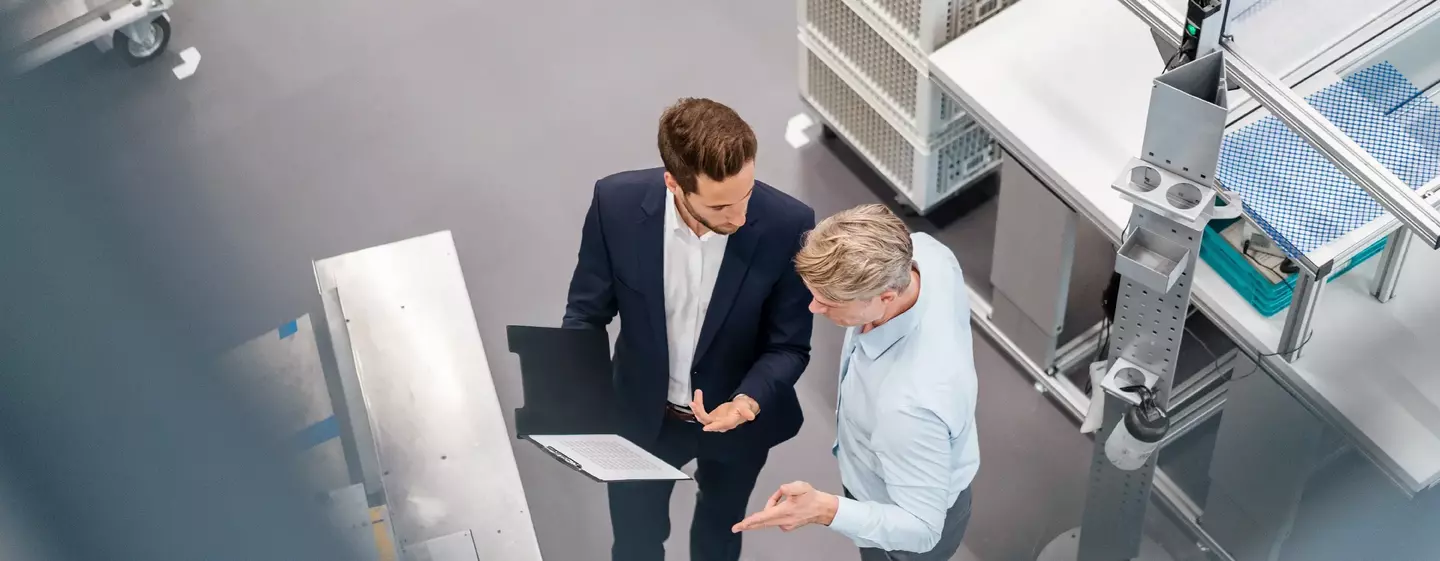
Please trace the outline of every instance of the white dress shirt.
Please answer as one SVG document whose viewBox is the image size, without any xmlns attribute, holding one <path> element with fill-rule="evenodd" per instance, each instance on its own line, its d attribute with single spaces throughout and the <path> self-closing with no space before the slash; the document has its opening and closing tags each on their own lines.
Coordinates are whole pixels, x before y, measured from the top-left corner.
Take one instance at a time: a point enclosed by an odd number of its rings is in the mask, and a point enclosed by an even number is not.
<svg viewBox="0 0 1440 561">
<path fill-rule="evenodd" d="M 973 362 L 968 293 L 958 262 L 950 250 L 927 234 L 913 233 L 914 261 L 920 273 L 920 296 L 914 307 L 863 334 L 855 328 L 847 329 L 841 363 L 836 452 L 843 484 L 856 500 L 842 498 L 830 528 L 851 538 L 858 546 L 893 551 L 929 552 L 941 536 L 947 512 L 971 483 L 981 462 L 974 421 L 978 382 Z"/>
<path fill-rule="evenodd" d="M 688 408 L 693 398 L 691 374 L 700 332 L 709 306 L 725 251 L 728 237 L 708 231 L 698 237 L 679 215 L 674 194 L 667 191 L 666 200 L 663 282 L 670 379 L 668 397 L 670 403 Z"/>
</svg>

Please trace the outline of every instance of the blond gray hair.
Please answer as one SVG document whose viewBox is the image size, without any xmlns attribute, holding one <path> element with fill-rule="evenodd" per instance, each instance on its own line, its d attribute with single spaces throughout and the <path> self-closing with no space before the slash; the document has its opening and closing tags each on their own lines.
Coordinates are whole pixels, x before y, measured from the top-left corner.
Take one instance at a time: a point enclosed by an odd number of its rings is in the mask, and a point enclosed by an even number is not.
<svg viewBox="0 0 1440 561">
<path fill-rule="evenodd" d="M 842 211 L 823 220 L 805 236 L 803 246 L 795 258 L 797 271 L 805 282 L 821 297 L 839 303 L 871 299 L 889 290 L 901 291 L 908 287 L 913 259 L 913 247 L 908 227 L 884 205 L 868 204 Z"/>
</svg>

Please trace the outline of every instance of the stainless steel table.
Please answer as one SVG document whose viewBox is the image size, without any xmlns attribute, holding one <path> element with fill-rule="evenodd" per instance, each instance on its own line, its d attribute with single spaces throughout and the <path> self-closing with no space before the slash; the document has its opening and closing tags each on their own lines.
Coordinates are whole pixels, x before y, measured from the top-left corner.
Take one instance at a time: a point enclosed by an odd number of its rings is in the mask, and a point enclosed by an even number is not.
<svg viewBox="0 0 1440 561">
<path fill-rule="evenodd" d="M 450 232 L 442 232 L 317 261 L 314 267 L 321 295 L 327 295 L 327 323 L 336 353 L 354 363 L 339 362 L 342 377 L 352 367 L 374 446 L 364 452 L 378 458 L 379 480 L 403 558 L 454 561 L 494 560 L 539 561 L 540 552 L 505 423 Z"/>
</svg>

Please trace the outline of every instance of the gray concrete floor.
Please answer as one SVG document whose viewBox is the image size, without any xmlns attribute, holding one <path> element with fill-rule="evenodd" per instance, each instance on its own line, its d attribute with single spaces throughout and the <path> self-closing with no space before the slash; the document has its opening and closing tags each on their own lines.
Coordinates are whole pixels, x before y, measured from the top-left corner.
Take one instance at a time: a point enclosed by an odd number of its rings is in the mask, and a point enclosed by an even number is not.
<svg viewBox="0 0 1440 561">
<path fill-rule="evenodd" d="M 147 305 L 174 328 L 193 334 L 207 353 L 226 350 L 308 310 L 314 295 L 310 260 L 439 230 L 453 230 L 503 404 L 512 409 L 521 399 L 516 360 L 502 350 L 505 324 L 557 324 L 591 183 L 613 171 L 656 165 L 652 136 L 659 110 L 680 96 L 707 96 L 734 106 L 755 127 L 761 142 L 758 176 L 811 204 L 820 215 L 881 198 L 832 152 L 815 143 L 795 151 L 783 141 L 785 122 L 802 109 L 797 97 L 793 2 L 769 0 L 697 1 L 629 0 L 622 5 L 576 0 L 506 3 L 430 0 L 404 5 L 376 0 L 212 0 L 178 4 L 171 52 L 194 46 L 205 57 L 194 77 L 179 82 L 169 73 L 175 56 L 135 70 L 85 48 L 0 91 L 0 154 L 10 155 L 7 190 L 35 190 L 86 221 L 129 281 L 153 289 Z M 1028 560 L 1053 537 L 1078 523 L 1091 444 L 983 338 L 975 339 L 981 386 L 979 421 L 984 466 L 975 484 L 975 514 L 961 559 Z M 525 444 L 516 448 L 545 558 L 559 561 L 604 559 L 610 537 L 603 491 Z M 838 490 L 838 472 L 829 454 L 840 329 L 817 322 L 811 367 L 799 385 L 808 420 L 800 436 L 774 451 L 753 501 L 758 507 L 769 489 L 798 478 Z M 746 559 L 857 559 L 853 545 L 822 528 L 788 534 L 762 532 L 747 536 Z M 987 271 L 993 206 L 937 231 L 971 271 Z M 683 559 L 693 490 L 682 485 L 675 496 L 671 559 Z M 1099 293 L 1093 278 L 1077 291 Z M 1013 166 L 1002 177 L 1025 176 Z"/>
</svg>

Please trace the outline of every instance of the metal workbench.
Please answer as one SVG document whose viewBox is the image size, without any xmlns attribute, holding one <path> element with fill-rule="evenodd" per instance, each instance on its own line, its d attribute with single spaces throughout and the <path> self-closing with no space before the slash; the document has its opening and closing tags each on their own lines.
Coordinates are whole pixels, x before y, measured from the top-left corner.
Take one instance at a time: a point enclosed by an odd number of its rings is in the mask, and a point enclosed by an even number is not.
<svg viewBox="0 0 1440 561">
<path fill-rule="evenodd" d="M 1117 242 L 1132 206 L 1109 187 L 1116 172 L 1139 149 L 1151 81 L 1163 66 L 1146 25 L 1114 0 L 1028 0 L 931 56 L 932 72 L 1008 149 L 1067 205 Z M 1440 255 L 1421 249 L 1411 252 L 1402 285 L 1412 287 L 1396 305 L 1381 304 L 1370 295 L 1376 264 L 1366 264 L 1331 284 L 1314 318 L 1315 331 L 1306 355 L 1291 363 L 1277 355 L 1289 313 L 1265 319 L 1204 263 L 1196 270 L 1195 299 L 1198 307 L 1318 415 L 1345 431 L 1357 445 L 1409 493 L 1427 489 L 1440 478 L 1440 382 L 1431 374 L 1440 362 L 1440 350 L 1419 338 L 1440 321 L 1440 293 L 1423 289 L 1425 279 L 1440 274 Z M 1035 41 L 1023 52 L 999 48 L 1016 37 L 1058 37 L 1075 28 L 1087 31 L 1058 42 Z"/>
<path fill-rule="evenodd" d="M 1214 483 L 1208 497 L 1179 494 L 1157 473 L 1157 494 L 1214 548 L 1239 559 L 1253 558 L 1231 535 L 1267 544 L 1283 542 L 1307 478 L 1350 448 L 1362 454 L 1405 494 L 1423 493 L 1440 479 L 1440 349 L 1425 338 L 1440 321 L 1440 292 L 1430 289 L 1428 280 L 1440 274 L 1440 255 L 1421 244 L 1410 252 L 1369 261 L 1330 283 L 1318 282 L 1362 249 L 1402 228 L 1402 222 L 1389 214 L 1303 256 L 1305 269 L 1292 309 L 1267 319 L 1202 260 L 1195 269 L 1193 303 L 1266 373 L 1230 385 L 1228 397 L 1242 396 L 1233 411 L 1227 406 L 1210 474 Z M 1060 204 L 1056 213 L 1036 204 L 1031 222 L 1058 220 L 1069 214 L 1093 223 L 1118 246 L 1133 206 L 1110 187 L 1119 170 L 1140 151 L 1152 81 L 1165 67 L 1150 24 L 1181 26 L 1163 16 L 1147 22 L 1133 8 L 1144 0 L 1025 0 L 930 56 L 931 74 L 1014 158 L 1038 178 Z M 1415 58 L 1417 73 L 1440 81 L 1438 49 L 1405 55 L 1393 45 L 1427 34 L 1440 34 L 1440 2 L 1402 0 L 1368 3 L 1317 0 L 1274 1 L 1278 14 L 1248 19 L 1229 48 L 1235 52 L 1258 43 L 1254 58 L 1226 57 L 1233 76 L 1236 60 L 1294 90 L 1283 97 L 1297 100 L 1314 81 L 1341 74 L 1363 61 L 1391 56 Z M 1005 332 L 1015 323 L 1008 299 L 1026 303 L 1030 334 L 1045 334 L 1043 313 L 1057 297 L 1036 298 L 1034 286 L 1006 287 L 997 282 L 994 315 L 1004 321 L 976 317 L 1072 412 L 1083 411 L 1088 398 L 1061 376 L 1051 376 L 1066 350 L 1035 350 L 1034 337 Z M 1241 126 L 1266 112 L 1253 97 L 1233 91 L 1231 127 Z M 1255 39 L 1256 32 L 1278 17 L 1292 27 L 1269 41 Z M 1400 294 L 1388 304 L 1376 297 L 1377 286 L 1396 287 Z M 1269 433 L 1270 445 L 1245 437 Z M 1066 278 L 1056 282 L 1063 303 Z M 1419 85 L 1434 97 L 1433 82 Z M 1305 353 L 1288 352 L 1304 342 Z M 1171 10 L 1183 3 L 1165 0 Z M 1205 518 L 1206 511 L 1228 514 Z M 1312 34 L 1300 32 L 1312 21 Z"/>
<path fill-rule="evenodd" d="M 329 343 L 333 346 L 350 424 L 374 436 L 372 441 L 359 443 L 360 454 L 376 461 L 363 463 L 359 477 L 370 495 L 383 495 L 402 559 L 431 559 L 442 561 L 507 560 L 540 561 L 540 552 L 507 430 L 452 238 L 446 231 L 315 261 L 315 273 L 324 307 Z"/>
<path fill-rule="evenodd" d="M 230 351 L 221 358 L 222 370 L 247 401 L 264 413 L 269 432 L 290 442 L 296 451 L 295 464 L 309 492 L 328 496 L 328 513 L 358 561 L 471 561 L 495 559 L 539 561 L 540 553 L 503 412 L 500 407 L 451 236 L 442 232 L 315 261 L 318 294 L 309 312 Z"/>
</svg>

